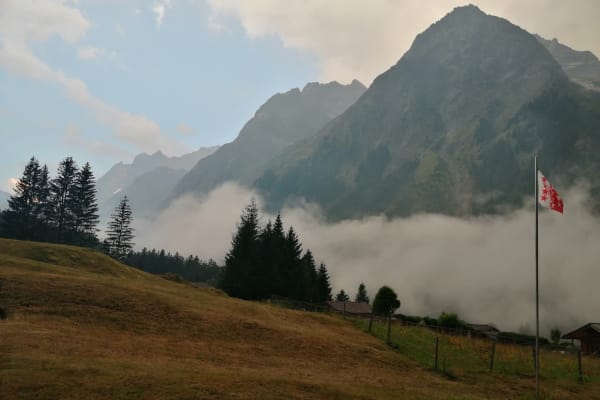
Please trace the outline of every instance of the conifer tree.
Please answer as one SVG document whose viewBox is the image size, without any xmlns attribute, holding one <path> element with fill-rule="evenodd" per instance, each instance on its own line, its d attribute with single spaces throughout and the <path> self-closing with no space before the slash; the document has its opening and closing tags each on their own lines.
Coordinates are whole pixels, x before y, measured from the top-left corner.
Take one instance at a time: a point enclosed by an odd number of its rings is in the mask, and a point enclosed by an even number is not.
<svg viewBox="0 0 600 400">
<path fill-rule="evenodd" d="M 324 263 L 321 263 L 318 270 L 317 277 L 317 284 L 318 296 L 317 301 L 321 302 L 332 301 L 332 290 L 330 282 L 330 278 L 328 272 Z"/>
<path fill-rule="evenodd" d="M 73 229 L 76 233 L 81 234 L 86 241 L 95 241 L 96 227 L 99 221 L 98 208 L 96 197 L 95 179 L 89 163 L 86 163 L 81 170 L 77 172 L 73 188 L 72 203 L 72 209 L 74 216 Z"/>
<path fill-rule="evenodd" d="M 290 227 L 285 237 L 285 251 L 283 271 L 283 284 L 285 296 L 296 299 L 303 299 L 303 275 L 301 259 L 302 250 L 302 246 L 296 233 L 292 226 Z"/>
<path fill-rule="evenodd" d="M 40 171 L 40 176 L 35 196 L 37 201 L 36 201 L 34 213 L 38 219 L 42 221 L 43 223 L 48 224 L 51 216 L 51 209 L 52 205 L 50 197 L 51 195 L 51 188 L 50 184 L 51 180 L 48 169 L 47 165 L 44 165 Z"/>
<path fill-rule="evenodd" d="M 256 279 L 255 268 L 259 260 L 258 254 L 259 236 L 259 226 L 257 205 L 254 200 L 243 210 L 237 230 L 232 240 L 231 248 L 225 258 L 225 267 L 221 279 L 218 286 L 231 296 L 249 299 L 254 299 L 259 298 L 260 288 L 256 288 Z"/>
<path fill-rule="evenodd" d="M 314 259 L 312 253 L 309 248 L 305 253 L 301 260 L 302 264 L 303 274 L 303 300 L 307 301 L 314 302 L 318 301 L 319 296 L 318 291 L 318 276 Z"/>
<path fill-rule="evenodd" d="M 25 167 L 22 177 L 18 180 L 14 188 L 14 194 L 8 199 L 8 208 L 4 216 L 4 231 L 7 236 L 22 239 L 32 239 L 34 235 L 34 230 L 38 224 L 36 218 L 37 198 L 39 187 L 41 172 L 40 166 L 38 160 L 33 156 Z"/>
<path fill-rule="evenodd" d="M 67 157 L 59 164 L 57 176 L 50 183 L 51 192 L 52 214 L 51 219 L 53 226 L 57 229 L 59 236 L 59 240 L 65 241 L 66 231 L 72 231 L 74 226 L 73 198 L 74 190 L 74 185 L 76 180 L 78 167 L 72 157 Z"/>
<path fill-rule="evenodd" d="M 358 303 L 369 303 L 369 298 L 367 294 L 366 288 L 364 284 L 365 283 L 360 283 L 357 294 L 356 293 L 355 301 Z"/>
<path fill-rule="evenodd" d="M 349 301 L 349 297 L 342 288 L 339 293 L 336 296 L 336 301 Z"/>
<path fill-rule="evenodd" d="M 132 241 L 134 237 L 133 232 L 133 228 L 130 226 L 132 221 L 132 211 L 127 196 L 124 196 L 111 216 L 112 220 L 109 222 L 107 232 L 107 238 L 105 242 L 106 249 L 109 255 L 121 261 L 124 261 L 131 250 L 134 244 Z M 164 255 L 164 251 L 160 253 Z"/>
</svg>

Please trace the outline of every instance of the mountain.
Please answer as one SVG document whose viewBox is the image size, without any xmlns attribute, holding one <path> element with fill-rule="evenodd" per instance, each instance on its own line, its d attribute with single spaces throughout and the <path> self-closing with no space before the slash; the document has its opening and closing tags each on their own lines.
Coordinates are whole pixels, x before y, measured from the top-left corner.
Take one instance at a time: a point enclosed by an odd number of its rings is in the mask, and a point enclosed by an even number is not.
<svg viewBox="0 0 600 400">
<path fill-rule="evenodd" d="M 547 49 L 559 63 L 570 79 L 589 89 L 600 91 L 600 62 L 596 56 L 590 51 L 580 51 L 574 50 L 563 44 L 559 43 L 557 39 L 547 40 L 538 35 L 534 35 Z"/>
<path fill-rule="evenodd" d="M 0 190 L 0 210 L 3 210 L 7 208 L 8 206 L 8 199 L 10 198 L 10 194 L 6 192 Z"/>
<path fill-rule="evenodd" d="M 263 172 L 269 161 L 285 148 L 300 140 L 312 136 L 328 122 L 336 117 L 351 105 L 366 89 L 361 83 L 355 80 L 349 86 L 333 82 L 325 84 L 309 83 L 302 90 L 296 89 L 274 95 L 257 111 L 252 119 L 248 121 L 234 141 L 224 145 L 213 154 L 199 161 L 190 172 L 183 177 L 174 190 L 174 197 L 187 193 L 205 193 L 227 181 L 234 181 L 247 185 L 252 184 Z"/>
<path fill-rule="evenodd" d="M 428 211 L 462 216 L 502 212 L 520 205 L 533 189 L 533 155 L 539 154 L 541 168 L 556 185 L 570 184 L 576 177 L 589 180 L 595 193 L 600 193 L 597 171 L 600 167 L 600 96 L 570 82 L 561 67 L 549 52 L 533 35 L 503 19 L 488 15 L 474 6 L 458 7 L 417 36 L 408 52 L 395 65 L 375 79 L 370 88 L 340 116 L 327 124 L 318 134 L 285 150 L 254 184 L 264 194 L 270 208 L 279 209 L 286 202 L 301 198 L 319 204 L 330 219 L 352 218 L 382 213 L 392 217 Z"/>
<path fill-rule="evenodd" d="M 169 194 L 177 181 L 201 159 L 211 154 L 218 149 L 219 146 L 201 148 L 194 152 L 177 157 L 168 157 L 159 151 L 151 155 L 143 153 L 136 156 L 131 164 L 125 164 L 121 162 L 115 165 L 97 181 L 98 199 L 102 220 L 111 214 L 123 195 L 127 195 L 132 200 L 131 204 L 136 216 L 147 216 L 161 204 L 165 201 L 165 193 Z"/>
<path fill-rule="evenodd" d="M 174 169 L 162 166 L 137 176 L 135 180 L 124 189 L 111 197 L 103 203 L 102 212 L 103 218 L 108 217 L 115 209 L 123 196 L 127 196 L 133 211 L 135 218 L 150 218 L 156 213 L 169 197 L 177 182 L 184 176 L 187 171 L 183 169 Z"/>
<path fill-rule="evenodd" d="M 168 167 L 174 170 L 189 170 L 201 159 L 215 152 L 219 146 L 200 148 L 200 149 L 194 152 L 177 157 L 167 157 L 162 152 L 158 151 L 151 155 L 144 153 L 137 155 L 131 164 L 125 164 L 121 162 L 115 165 L 104 175 L 97 180 L 98 200 L 102 203 L 131 184 L 136 178 L 159 167 Z"/>
</svg>

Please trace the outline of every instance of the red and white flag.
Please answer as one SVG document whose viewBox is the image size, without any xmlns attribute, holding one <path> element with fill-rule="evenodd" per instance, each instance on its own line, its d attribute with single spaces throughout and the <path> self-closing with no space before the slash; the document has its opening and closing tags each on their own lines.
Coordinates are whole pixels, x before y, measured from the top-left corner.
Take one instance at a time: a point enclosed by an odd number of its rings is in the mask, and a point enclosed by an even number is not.
<svg viewBox="0 0 600 400">
<path fill-rule="evenodd" d="M 558 212 L 563 213 L 564 205 L 563 201 L 556 190 L 549 182 L 547 178 L 539 171 L 537 171 L 538 185 L 538 200 L 539 204 L 543 206 L 551 209 Z"/>
</svg>

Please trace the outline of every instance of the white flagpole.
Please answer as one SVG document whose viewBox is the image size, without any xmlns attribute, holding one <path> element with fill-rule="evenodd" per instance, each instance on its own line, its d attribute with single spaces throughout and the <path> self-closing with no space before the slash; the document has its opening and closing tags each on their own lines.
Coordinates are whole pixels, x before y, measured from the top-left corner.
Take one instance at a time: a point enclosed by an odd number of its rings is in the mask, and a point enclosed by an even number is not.
<svg viewBox="0 0 600 400">
<path fill-rule="evenodd" d="M 539 391 L 539 282 L 538 277 L 539 273 L 538 262 L 538 256 L 539 252 L 538 247 L 538 198 L 539 194 L 537 160 L 537 156 L 535 156 L 534 161 L 535 177 L 534 175 L 535 185 L 535 275 L 536 297 L 536 326 L 535 349 L 535 367 L 536 389 L 536 399 L 539 399 L 540 392 Z"/>
</svg>

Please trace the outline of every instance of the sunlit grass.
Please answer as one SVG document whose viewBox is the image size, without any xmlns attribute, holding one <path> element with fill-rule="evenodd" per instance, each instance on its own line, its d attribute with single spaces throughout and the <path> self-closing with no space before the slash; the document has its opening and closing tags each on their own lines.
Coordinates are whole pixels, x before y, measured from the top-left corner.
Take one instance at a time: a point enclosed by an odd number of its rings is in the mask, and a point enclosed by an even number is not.
<svg viewBox="0 0 600 400">
<path fill-rule="evenodd" d="M 460 362 L 448 355 L 448 369 L 475 371 L 465 378 L 459 373 L 458 380 L 452 381 L 432 370 L 433 334 L 426 330 L 398 330 L 393 337 L 400 347 L 398 352 L 391 349 L 381 340 L 363 332 L 352 323 L 338 316 L 295 311 L 267 304 L 232 299 L 220 292 L 165 280 L 122 265 L 97 252 L 78 248 L 0 239 L 0 306 L 8 310 L 8 319 L 0 321 L 0 399 L 439 399 L 523 399 L 533 391 L 533 381 L 509 374 L 490 374 L 477 372 L 481 360 L 471 357 Z M 553 398 L 579 398 L 600 399 L 600 386 L 592 382 L 583 385 L 557 380 L 546 386 Z M 383 328 L 376 324 L 377 333 Z M 409 341 L 419 345 L 408 346 Z"/>
</svg>

